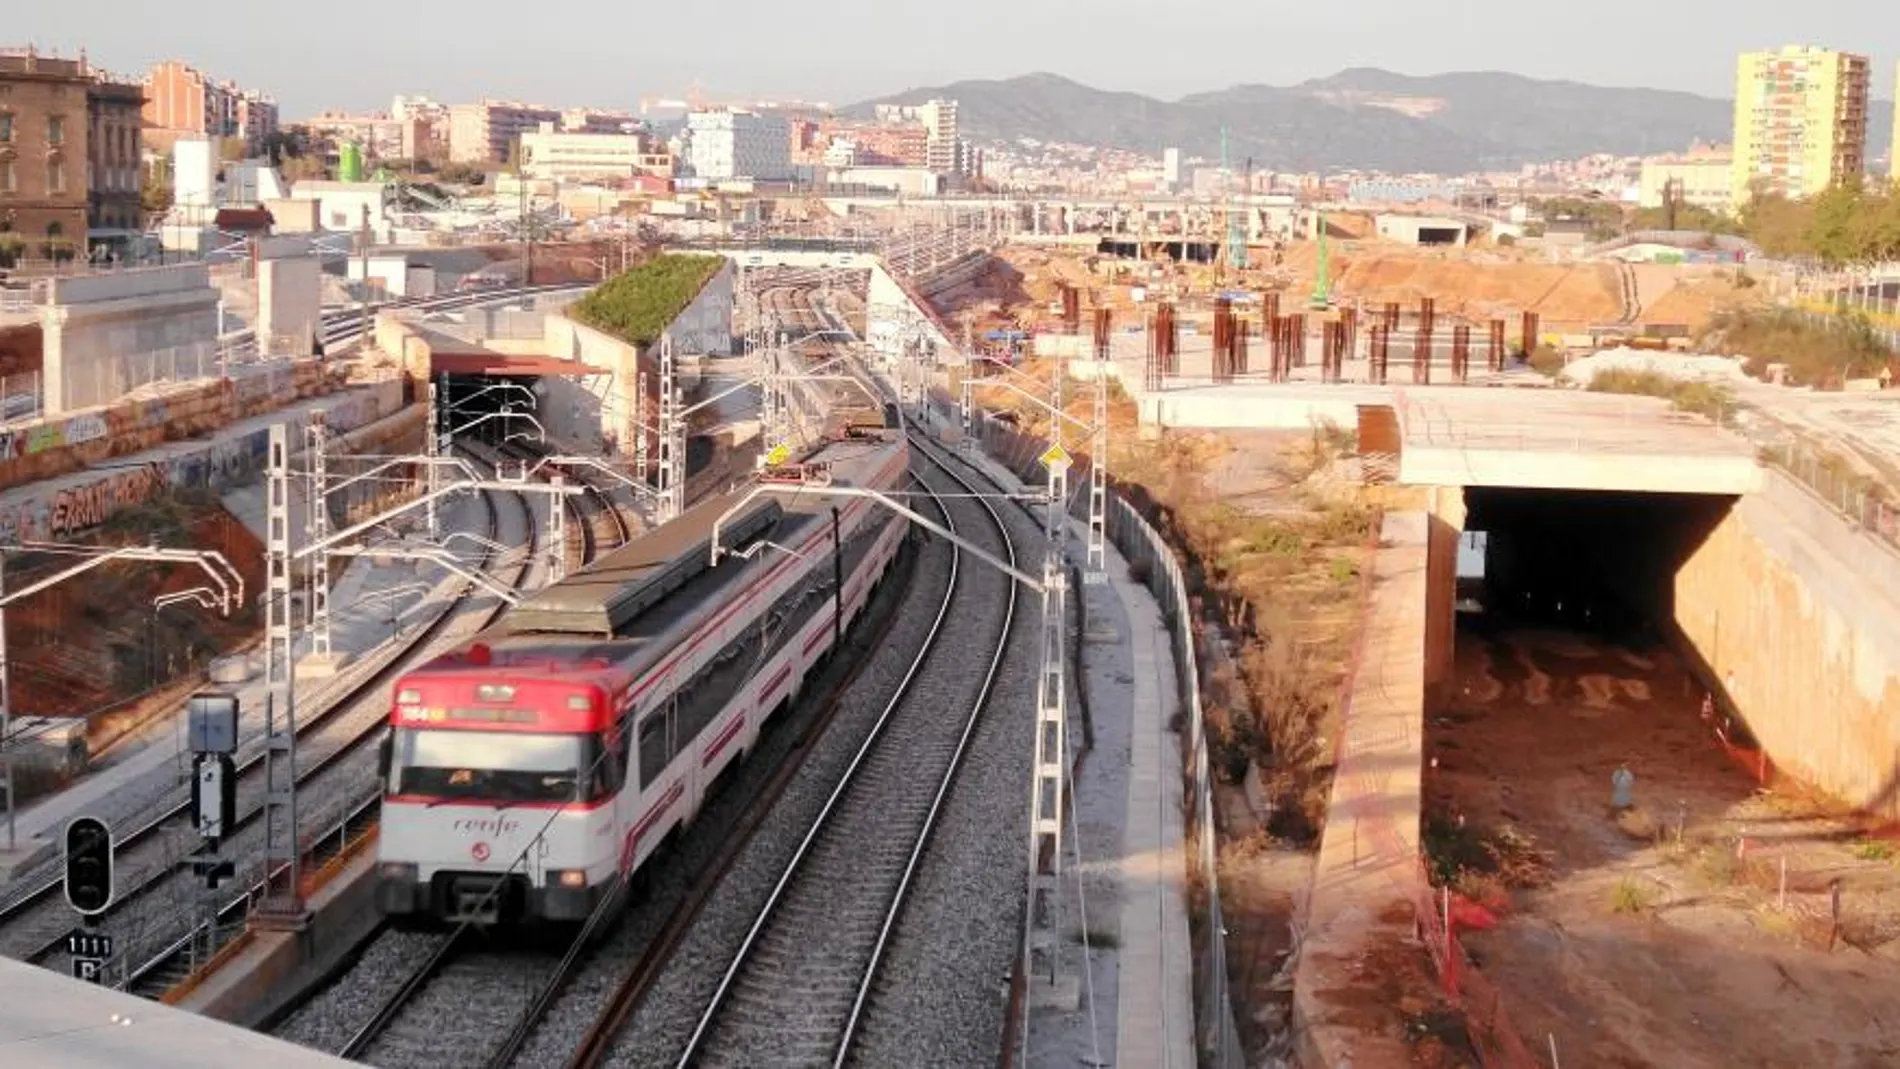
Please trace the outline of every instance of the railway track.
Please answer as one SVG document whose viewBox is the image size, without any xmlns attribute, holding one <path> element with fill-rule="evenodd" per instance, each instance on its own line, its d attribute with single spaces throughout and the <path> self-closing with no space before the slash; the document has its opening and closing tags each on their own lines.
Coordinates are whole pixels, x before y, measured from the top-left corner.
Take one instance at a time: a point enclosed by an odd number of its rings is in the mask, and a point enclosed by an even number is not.
<svg viewBox="0 0 1900 1069">
<path fill-rule="evenodd" d="M 0 887 L 0 955 L 28 958 L 34 957 L 12 942 L 5 931 L 23 907 L 44 900 L 59 888 L 63 877 L 57 859 L 49 859 Z M 121 828 L 115 837 L 115 851 L 135 846 L 147 839 L 155 830 L 180 811 L 170 797 L 177 793 L 178 783 L 168 783 L 127 811 L 141 813 L 128 830 Z M 380 309 L 399 307 L 426 310 L 448 310 L 511 300 L 546 292 L 574 288 L 569 286 L 543 286 L 447 297 L 400 301 L 373 307 Z M 362 325 L 359 311 L 333 311 L 325 314 L 318 333 L 327 346 L 359 335 Z M 319 726 L 324 714 L 320 713 L 300 727 L 300 735 Z M 145 815 L 156 809 L 158 815 Z"/>
<path fill-rule="evenodd" d="M 342 788 L 336 792 L 346 810 L 339 824 L 340 834 L 317 841 L 303 856 L 308 872 L 340 853 L 351 839 L 376 823 L 380 793 L 374 762 L 367 760 L 368 744 L 381 736 L 388 703 L 387 686 L 403 671 L 441 650 L 441 641 L 463 614 L 453 607 L 445 611 L 371 679 L 354 688 L 338 704 L 356 707 L 367 716 L 367 725 L 298 778 L 300 792 L 320 793 L 332 785 L 320 778 L 334 766 Z M 129 970 L 125 988 L 143 996 L 158 998 L 190 974 L 194 966 L 193 929 L 148 957 L 145 963 Z M 520 560 L 507 580 L 512 589 L 524 589 L 532 583 L 538 560 L 535 552 L 538 530 L 526 495 L 482 493 L 490 542 L 506 543 L 508 532 L 502 530 L 499 496 L 513 497 L 522 515 L 524 535 Z M 255 884 L 220 908 L 217 921 L 221 930 L 242 923 L 252 899 L 263 890 L 261 870 Z M 507 606 L 497 598 L 493 604 L 474 607 L 475 630 L 489 625 Z M 504 564 L 493 549 L 484 549 L 481 559 L 483 570 Z M 240 834 L 262 810 L 254 810 L 239 827 Z M 465 587 L 459 605 L 473 590 Z M 324 819 L 315 826 L 326 827 L 334 822 Z M 346 761 L 354 765 L 355 772 L 342 768 Z"/>
<path fill-rule="evenodd" d="M 569 1061 L 577 1035 L 592 1025 L 602 1047 L 614 1034 L 609 1019 L 624 1014 L 647 994 L 738 861 L 761 834 L 788 851 L 802 828 L 790 823 L 772 833 L 762 829 L 787 808 L 816 811 L 839 776 L 862 754 L 861 735 L 892 719 L 898 702 L 883 695 L 908 689 L 927 663 L 966 582 L 953 553 L 940 543 L 927 547 L 919 572 L 941 570 L 941 578 L 922 578 L 926 585 L 942 584 L 936 614 L 900 614 L 890 622 L 895 638 L 874 622 L 847 643 L 867 645 L 866 656 L 844 660 L 839 694 L 805 724 L 795 711 L 761 738 L 760 751 L 713 802 L 659 871 L 645 870 L 628 896 L 625 917 L 575 941 L 558 960 L 544 949 L 538 961 L 511 943 L 461 929 L 429 938 L 388 929 L 364 953 L 358 969 L 328 993 L 336 1020 L 291 1019 L 278 1035 L 381 1066 L 555 1064 Z M 871 672 L 870 694 L 848 689 L 860 672 Z M 800 772 L 814 761 L 828 767 L 800 783 Z M 366 986 L 380 992 L 372 1004 L 355 995 Z"/>
<path fill-rule="evenodd" d="M 190 968 L 193 938 L 203 892 L 197 889 L 186 858 L 198 839 L 189 822 L 189 792 L 175 789 L 150 817 L 119 835 L 116 860 L 120 873 L 119 894 L 104 919 L 121 937 L 124 982 L 129 989 L 148 995 L 161 993 Z M 365 744 L 380 736 L 385 717 L 381 696 L 388 683 L 463 618 L 457 599 L 421 629 L 402 650 L 392 652 L 364 676 L 344 682 L 311 704 L 315 712 L 300 724 L 299 787 L 308 800 L 302 813 L 304 827 L 363 827 L 366 815 L 360 799 L 375 786 L 375 769 Z M 0 910 L 0 952 L 43 965 L 63 950 L 63 937 L 74 921 L 58 893 L 59 878 L 42 881 Z M 239 812 L 235 833 L 225 840 L 225 855 L 238 862 L 243 892 L 230 894 L 217 911 L 220 927 L 241 921 L 262 875 L 256 856 L 261 849 L 261 751 L 240 761 Z M 499 529 L 498 507 L 492 495 L 483 495 L 491 535 Z M 335 853 L 326 843 L 317 843 L 306 862 L 320 865 Z M 533 557 L 525 555 L 520 579 Z"/>
<path fill-rule="evenodd" d="M 708 961 L 703 952 L 679 959 L 687 934 L 651 950 L 667 959 L 643 962 L 624 981 L 570 1059 L 570 1067 L 662 1063 L 684 1065 L 842 1064 L 852 1046 L 858 1022 L 877 991 L 880 964 L 975 729 L 987 709 L 1015 617 L 1016 587 L 1012 580 L 979 563 L 966 575 L 961 552 L 953 558 L 953 582 L 933 621 L 930 638 L 817 809 L 794 828 L 797 841 L 735 944 L 717 959 L 726 962 L 720 974 L 674 985 L 676 966 L 690 974 Z M 1009 529 L 987 500 L 955 495 L 974 491 L 959 475 L 939 467 L 937 475 L 919 479 L 955 532 L 983 543 L 1002 559 L 1015 560 Z M 979 677 L 972 679 L 969 649 L 943 645 L 946 637 L 968 639 L 988 635 L 990 653 Z M 685 1007 L 655 1007 L 664 987 L 668 1001 L 690 1000 Z M 947 706 L 962 710 L 955 718 L 941 715 Z"/>
<path fill-rule="evenodd" d="M 391 1067 L 414 1065 L 507 1065 L 569 1060 L 577 1032 L 625 1003 L 611 997 L 629 984 L 643 990 L 671 956 L 695 919 L 817 748 L 812 739 L 830 742 L 832 721 L 852 711 L 836 698 L 801 728 L 794 713 L 761 738 L 760 753 L 696 823 L 710 832 L 680 845 L 667 867 L 676 875 L 645 875 L 621 918 L 605 910 L 594 920 L 603 930 L 582 933 L 558 960 L 543 948 L 538 959 L 518 945 L 461 926 L 422 942 L 415 934 L 388 929 L 362 957 L 382 973 L 382 998 L 373 1006 L 353 1005 L 353 1030 L 343 1042 L 325 1044 L 309 1025 L 295 1025 L 278 1035 L 333 1048 L 338 1056 Z M 936 639 L 959 588 L 956 555 L 942 552 L 942 593 L 926 633 L 896 647 L 919 647 L 904 663 L 899 688 L 911 681 Z M 850 746 L 833 746 L 840 766 L 852 755 Z M 839 688 L 848 687 L 865 661 L 858 661 Z M 886 634 L 877 634 L 870 647 L 889 647 Z M 678 869 L 693 874 L 678 880 Z"/>
</svg>

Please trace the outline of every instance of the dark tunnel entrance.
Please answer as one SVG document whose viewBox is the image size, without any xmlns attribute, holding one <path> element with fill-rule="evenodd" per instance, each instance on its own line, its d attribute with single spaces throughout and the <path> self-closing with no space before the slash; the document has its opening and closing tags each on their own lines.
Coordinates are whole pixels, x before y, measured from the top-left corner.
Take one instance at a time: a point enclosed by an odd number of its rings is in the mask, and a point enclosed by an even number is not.
<svg viewBox="0 0 1900 1069">
<path fill-rule="evenodd" d="M 1618 643 L 1653 644 L 1668 634 L 1674 615 L 1673 579 L 1678 570 L 1734 505 L 1732 496 L 1540 490 L 1476 487 L 1465 490 L 1466 518 L 1458 552 L 1459 617 L 1489 630 L 1519 626 L 1558 628 Z"/>
</svg>

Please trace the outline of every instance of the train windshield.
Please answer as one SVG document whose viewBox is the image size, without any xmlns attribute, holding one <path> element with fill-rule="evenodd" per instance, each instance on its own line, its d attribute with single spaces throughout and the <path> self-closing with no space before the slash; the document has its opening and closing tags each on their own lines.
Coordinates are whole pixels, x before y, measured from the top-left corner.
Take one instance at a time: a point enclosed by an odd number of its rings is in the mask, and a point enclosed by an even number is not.
<svg viewBox="0 0 1900 1069">
<path fill-rule="evenodd" d="M 397 728 L 387 786 L 389 794 L 427 797 L 449 801 L 473 801 L 503 804 L 587 800 L 593 792 L 586 785 L 600 755 L 597 735 L 545 734 L 460 730 Z"/>
</svg>

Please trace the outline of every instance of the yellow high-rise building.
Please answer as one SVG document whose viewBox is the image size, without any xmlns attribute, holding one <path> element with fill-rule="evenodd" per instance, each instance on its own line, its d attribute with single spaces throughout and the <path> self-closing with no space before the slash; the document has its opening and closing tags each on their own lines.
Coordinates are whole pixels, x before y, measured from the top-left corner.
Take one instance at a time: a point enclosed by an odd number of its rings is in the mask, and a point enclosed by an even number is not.
<svg viewBox="0 0 1900 1069">
<path fill-rule="evenodd" d="M 1894 139 L 1889 151 L 1890 161 L 1890 174 L 1895 183 L 1900 183 L 1900 98 L 1896 102 L 1893 134 Z M 1896 92 L 1900 95 L 1900 73 L 1896 74 Z"/>
<path fill-rule="evenodd" d="M 1864 174 L 1868 120 L 1869 62 L 1865 56 L 1804 46 L 1787 46 L 1778 51 L 1743 53 L 1738 60 L 1735 112 L 1732 198 L 1739 208 L 1757 187 L 1796 198 L 1814 195 L 1839 180 Z"/>
</svg>

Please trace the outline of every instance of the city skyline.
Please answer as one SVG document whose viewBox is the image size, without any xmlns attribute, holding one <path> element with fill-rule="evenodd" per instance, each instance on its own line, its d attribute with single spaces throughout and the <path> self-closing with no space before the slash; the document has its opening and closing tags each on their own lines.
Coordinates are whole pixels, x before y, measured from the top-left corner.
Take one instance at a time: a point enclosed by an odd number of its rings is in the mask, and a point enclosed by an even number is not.
<svg viewBox="0 0 1900 1069">
<path fill-rule="evenodd" d="M 33 9 L 10 24 L 11 41 L 65 56 L 86 48 L 96 65 L 137 72 L 169 58 L 274 95 L 288 120 L 327 111 L 384 108 L 395 93 L 420 93 L 448 103 L 489 96 L 562 106 L 635 107 L 641 97 L 683 97 L 697 82 L 707 98 L 798 98 L 844 105 L 912 88 L 1049 71 L 1097 87 L 1169 99 L 1244 83 L 1287 85 L 1362 65 L 1415 74 L 1488 69 L 1599 85 L 1681 90 L 1719 99 L 1731 96 L 1735 55 L 1796 42 L 1863 54 L 1872 60 L 1874 98 L 1891 99 L 1900 51 L 1900 25 L 1867 19 L 1864 2 L 1818 0 L 1794 9 L 1755 0 L 1704 0 L 1662 8 L 1630 0 L 1600 0 L 1590 19 L 1557 33 L 1523 19 L 1522 6 L 1497 0 L 1469 0 L 1460 16 L 1435 15 L 1387 0 L 1343 10 L 1233 11 L 1213 0 L 1178 0 L 1166 14 L 1198 52 L 1169 48 L 1157 63 L 1129 44 L 1129 33 L 1156 20 L 1154 7 L 1131 0 L 1101 0 L 1084 23 L 1048 0 L 967 0 L 957 8 L 906 10 L 851 0 L 818 23 L 811 13 L 753 0 L 728 0 L 715 33 L 684 9 L 638 10 L 587 0 L 537 7 L 538 22 L 488 0 L 414 0 L 402 10 L 413 31 L 366 36 L 355 27 L 388 25 L 388 8 L 358 0 L 336 0 L 291 44 L 200 0 L 181 0 L 161 8 L 133 0 L 70 0 Z M 1631 37 L 1631 25 L 1656 31 Z"/>
</svg>

